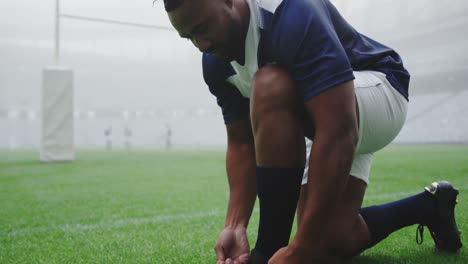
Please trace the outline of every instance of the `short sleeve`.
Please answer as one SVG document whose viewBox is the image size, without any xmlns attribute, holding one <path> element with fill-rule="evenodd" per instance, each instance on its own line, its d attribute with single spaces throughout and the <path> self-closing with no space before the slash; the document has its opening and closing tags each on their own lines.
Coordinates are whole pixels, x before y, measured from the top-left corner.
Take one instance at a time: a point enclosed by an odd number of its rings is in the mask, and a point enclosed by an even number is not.
<svg viewBox="0 0 468 264">
<path fill-rule="evenodd" d="M 275 12 L 273 19 L 270 26 L 270 46 L 271 56 L 276 62 L 284 65 L 290 69 L 296 82 L 297 82 L 299 94 L 306 100 L 330 88 L 350 80 L 354 79 L 351 65 L 347 55 L 341 43 L 334 26 L 333 19 L 334 12 L 330 12 L 330 8 L 329 3 L 321 0 L 285 0 Z"/>
<path fill-rule="evenodd" d="M 205 81 L 208 86 L 210 91 L 217 99 L 217 103 L 220 107 L 223 115 L 224 123 L 228 124 L 240 119 L 244 118 L 249 115 L 250 108 L 249 107 L 249 99 L 242 96 L 238 89 L 227 81 L 228 77 L 234 74 L 234 71 L 229 63 L 222 62 L 207 54 L 203 54 L 203 76 Z"/>
</svg>

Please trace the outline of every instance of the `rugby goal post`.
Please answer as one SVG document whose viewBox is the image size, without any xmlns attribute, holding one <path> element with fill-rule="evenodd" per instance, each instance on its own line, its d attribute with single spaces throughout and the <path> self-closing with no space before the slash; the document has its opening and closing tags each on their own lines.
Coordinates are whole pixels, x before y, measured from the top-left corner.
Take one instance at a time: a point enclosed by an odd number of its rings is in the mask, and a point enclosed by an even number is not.
<svg viewBox="0 0 468 264">
<path fill-rule="evenodd" d="M 73 70 L 65 67 L 60 67 L 60 25 L 61 19 L 68 19 L 86 22 L 111 24 L 116 25 L 161 30 L 167 30 L 172 31 L 173 29 L 168 27 L 129 22 L 98 18 L 73 15 L 69 14 L 61 13 L 60 6 L 60 0 L 56 0 L 55 3 L 55 66 L 45 68 L 42 75 L 43 79 L 42 84 L 41 115 L 40 160 L 45 161 L 70 161 L 75 159 L 74 132 L 74 99 Z"/>
<path fill-rule="evenodd" d="M 43 69 L 42 77 L 43 75 L 41 106 L 41 129 L 40 160 L 45 161 L 69 161 L 74 160 L 75 156 L 74 149 L 74 120 L 73 71 L 64 67 L 54 66 Z"/>
</svg>

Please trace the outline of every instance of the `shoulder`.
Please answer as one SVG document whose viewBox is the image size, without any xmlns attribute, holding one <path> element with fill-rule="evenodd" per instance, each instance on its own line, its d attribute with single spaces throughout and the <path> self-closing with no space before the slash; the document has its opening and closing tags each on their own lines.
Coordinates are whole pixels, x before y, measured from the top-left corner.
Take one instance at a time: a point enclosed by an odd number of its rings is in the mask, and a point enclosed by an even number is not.
<svg viewBox="0 0 468 264">
<path fill-rule="evenodd" d="M 205 81 L 208 86 L 213 86 L 225 81 L 226 79 L 235 74 L 235 72 L 229 62 L 224 61 L 217 59 L 209 54 L 203 53 L 202 57 L 202 61 L 203 75 Z"/>
<path fill-rule="evenodd" d="M 304 25 L 311 21 L 307 20 L 311 18 L 319 19 L 321 17 L 329 15 L 329 8 L 331 4 L 328 0 L 257 0 L 259 9 L 260 9 L 264 22 L 262 26 L 267 29 L 273 27 L 283 26 L 284 27 L 299 25 Z"/>
<path fill-rule="evenodd" d="M 263 31 L 266 36 L 268 49 L 273 53 L 277 55 L 276 59 L 290 61 L 301 48 L 305 41 L 309 42 L 313 40 L 320 42 L 320 38 L 325 34 L 330 34 L 333 28 L 328 1 L 324 0 L 260 0 L 259 7 L 263 22 Z M 265 2 L 277 2 L 277 6 L 269 4 Z"/>
</svg>

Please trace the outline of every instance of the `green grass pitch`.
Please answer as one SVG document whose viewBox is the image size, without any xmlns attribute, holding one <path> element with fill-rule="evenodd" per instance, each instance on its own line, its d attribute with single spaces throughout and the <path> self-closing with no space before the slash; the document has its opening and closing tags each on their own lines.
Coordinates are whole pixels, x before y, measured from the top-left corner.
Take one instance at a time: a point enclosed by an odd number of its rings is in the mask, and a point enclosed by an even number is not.
<svg viewBox="0 0 468 264">
<path fill-rule="evenodd" d="M 223 151 L 200 151 L 149 152 L 147 151 L 115 152 L 77 152 L 77 161 L 61 163 L 42 163 L 37 160 L 37 154 L 32 152 L 0 152 L 0 263 L 185 263 L 215 263 L 213 246 L 223 226 L 228 191 Z M 468 199 L 468 146 L 393 146 L 377 154 L 372 169 L 371 180 L 365 200 L 365 205 L 384 203 L 420 192 L 425 185 L 437 180 L 449 180 L 460 190 L 457 221 L 463 235 L 464 248 L 456 256 L 434 253 L 432 240 L 426 229 L 423 245 L 417 245 L 415 241 L 416 226 L 403 229 L 352 261 L 356 264 L 373 263 L 455 263 L 468 264 Z M 255 210 L 248 230 L 250 242 L 254 244 L 259 212 Z"/>
</svg>

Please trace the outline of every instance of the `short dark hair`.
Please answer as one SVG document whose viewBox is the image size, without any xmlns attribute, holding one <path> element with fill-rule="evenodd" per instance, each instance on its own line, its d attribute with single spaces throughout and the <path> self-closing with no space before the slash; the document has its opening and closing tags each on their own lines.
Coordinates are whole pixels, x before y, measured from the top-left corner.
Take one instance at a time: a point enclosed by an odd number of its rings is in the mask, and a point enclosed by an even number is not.
<svg viewBox="0 0 468 264">
<path fill-rule="evenodd" d="M 180 6 L 185 0 L 163 0 L 166 12 L 170 12 L 174 10 Z M 153 4 L 157 1 L 159 0 L 153 0 Z"/>
</svg>

